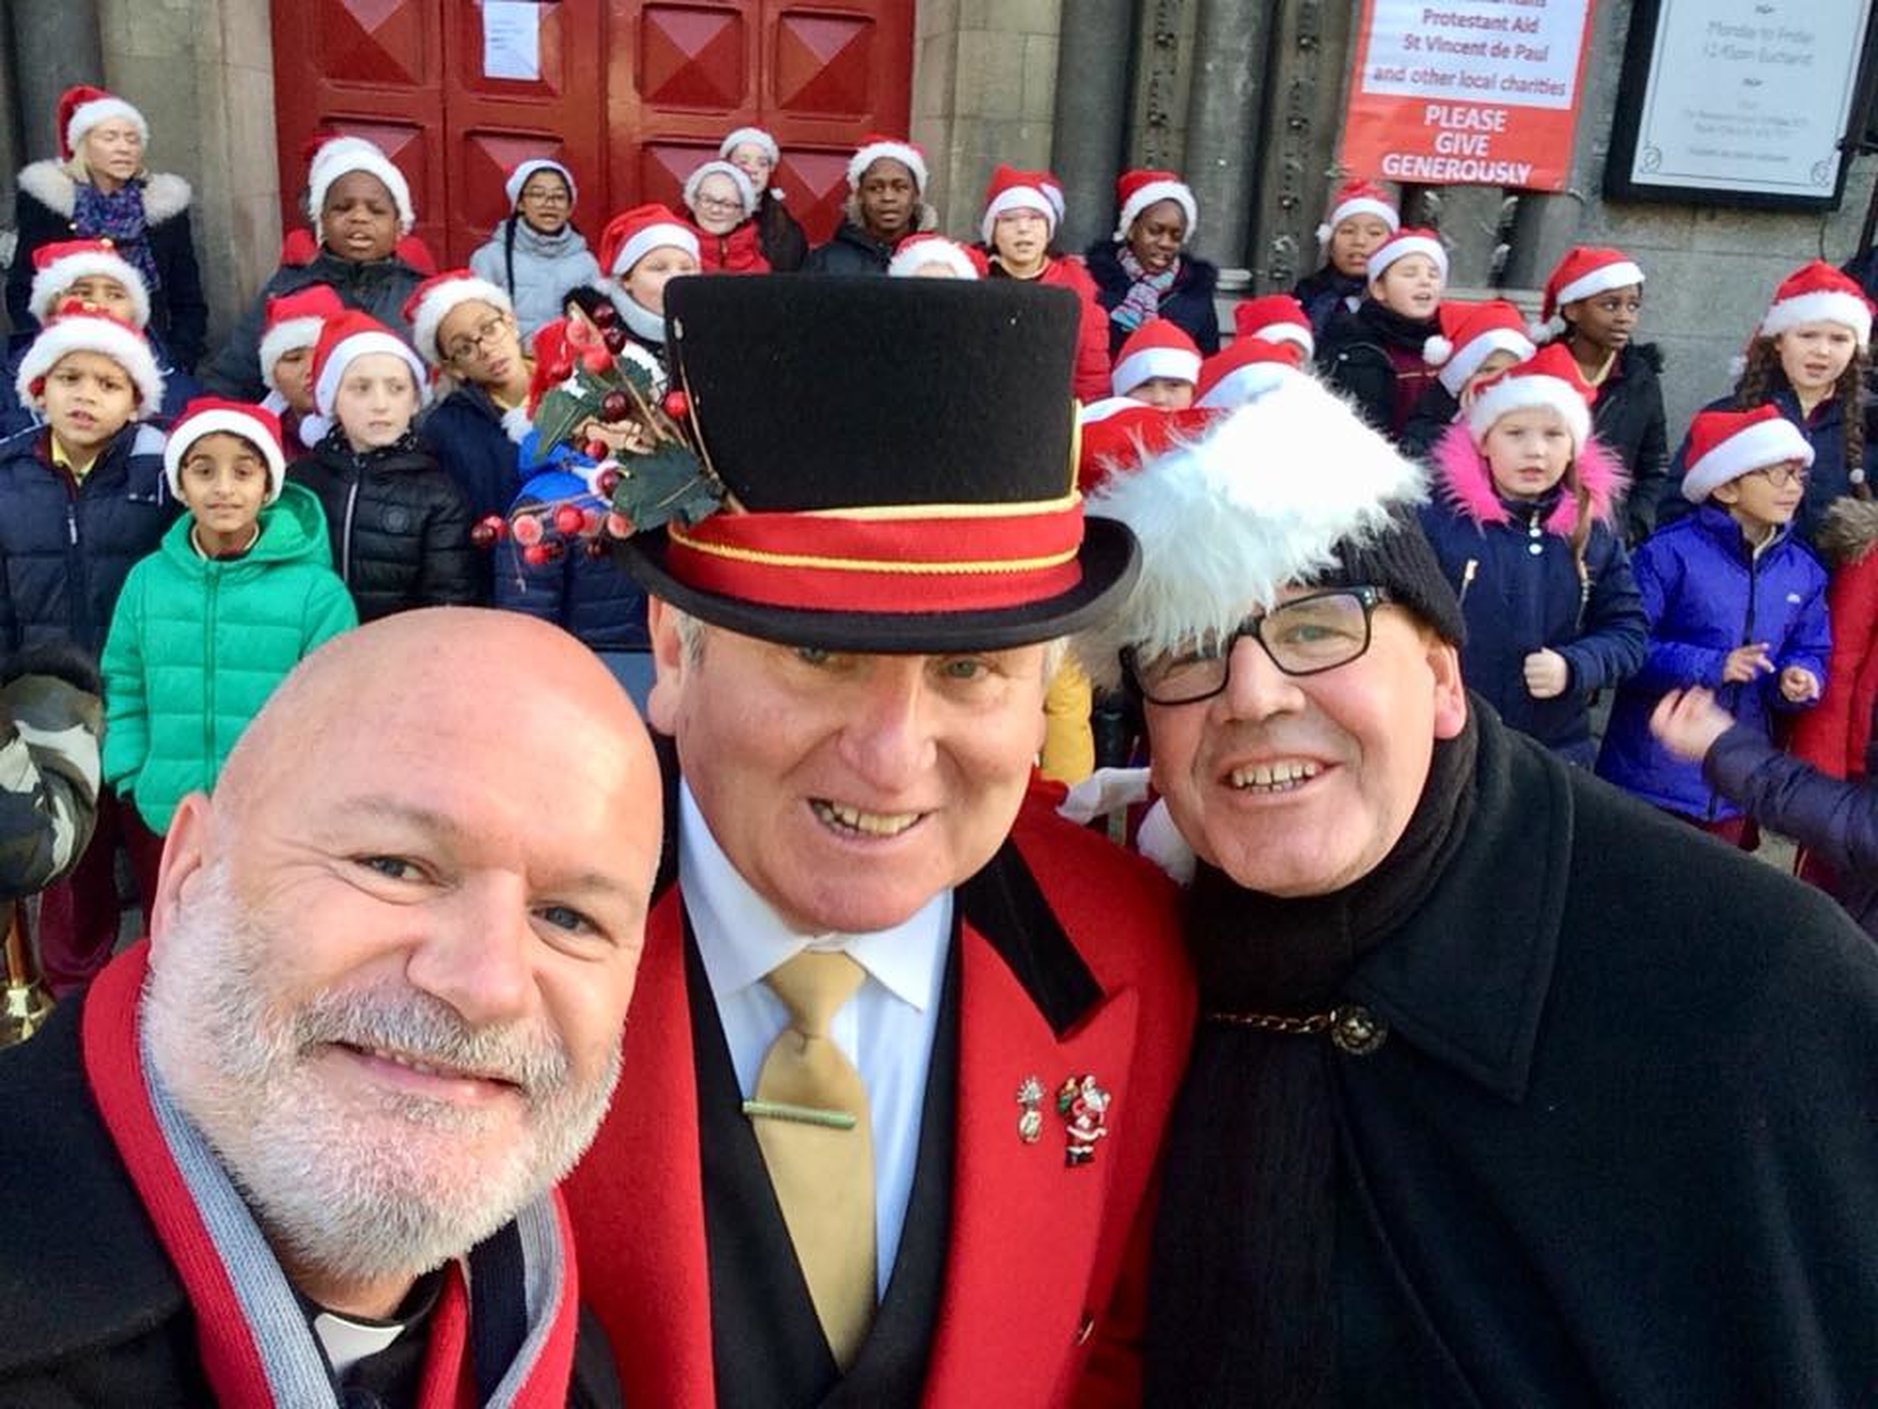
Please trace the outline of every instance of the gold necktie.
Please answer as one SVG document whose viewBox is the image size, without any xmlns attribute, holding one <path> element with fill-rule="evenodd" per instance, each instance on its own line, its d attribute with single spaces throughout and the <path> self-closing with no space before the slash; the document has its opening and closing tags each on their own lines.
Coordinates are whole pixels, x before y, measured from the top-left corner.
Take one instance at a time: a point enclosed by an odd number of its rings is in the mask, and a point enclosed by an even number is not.
<svg viewBox="0 0 1878 1409">
<path fill-rule="evenodd" d="M 745 1104 L 829 1347 L 843 1371 L 850 1367 L 868 1330 L 876 1303 L 876 1251 L 873 1153 L 867 1095 L 858 1071 L 830 1038 L 830 1021 L 866 978 L 865 970 L 847 954 L 804 951 L 771 972 L 764 980 L 788 1008 L 789 1022 L 766 1053 L 753 1100 Z"/>
</svg>

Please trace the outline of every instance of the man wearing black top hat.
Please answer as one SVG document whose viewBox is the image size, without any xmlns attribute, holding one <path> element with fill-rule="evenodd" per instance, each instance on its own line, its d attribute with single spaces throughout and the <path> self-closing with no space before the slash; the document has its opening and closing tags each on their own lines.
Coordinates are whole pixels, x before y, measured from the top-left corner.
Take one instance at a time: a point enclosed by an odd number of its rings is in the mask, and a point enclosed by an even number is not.
<svg viewBox="0 0 1878 1409">
<path fill-rule="evenodd" d="M 726 508 L 696 524 L 637 535 L 622 552 L 648 593 L 658 677 L 648 713 L 675 744 L 669 855 L 624 1042 L 634 1080 L 569 1187 L 587 1294 L 608 1329 L 634 1404 L 743 1406 L 1052 1404 L 1137 1394 L 1125 1265 L 1191 1023 L 1191 990 L 1160 879 L 1024 801 L 1061 637 L 1098 616 L 1135 574 L 1134 538 L 1117 524 L 1085 523 L 1074 485 L 1070 380 L 1079 310 L 1061 291 L 908 281 L 677 280 L 667 291 L 668 348 L 702 454 L 729 491 Z"/>
</svg>

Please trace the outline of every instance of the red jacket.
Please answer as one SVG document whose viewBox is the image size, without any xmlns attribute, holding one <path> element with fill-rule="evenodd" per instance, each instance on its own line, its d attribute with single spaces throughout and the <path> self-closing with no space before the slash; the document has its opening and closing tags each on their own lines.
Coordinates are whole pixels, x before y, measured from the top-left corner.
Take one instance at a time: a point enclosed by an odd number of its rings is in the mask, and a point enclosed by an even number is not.
<svg viewBox="0 0 1878 1409">
<path fill-rule="evenodd" d="M 1039 278 L 1039 282 L 1071 289 L 1083 302 L 1073 384 L 1074 393 L 1085 405 L 1111 395 L 1108 317 L 1097 300 L 1097 288 L 1078 257 L 1065 255 L 1051 258 Z"/>
<path fill-rule="evenodd" d="M 1878 502 L 1844 498 L 1835 501 L 1825 515 L 1819 539 L 1823 552 L 1835 565 L 1827 596 L 1832 645 L 1823 692 L 1817 708 L 1799 714 L 1791 740 L 1791 752 L 1836 778 L 1855 780 L 1864 776 L 1874 705 L 1878 700 L 1878 551 Z"/>
<path fill-rule="evenodd" d="M 757 226 L 754 220 L 746 220 L 722 236 L 707 232 L 694 223 L 691 227 L 698 240 L 700 270 L 705 273 L 764 274 L 771 272 L 771 267 L 761 248 Z"/>
<path fill-rule="evenodd" d="M 971 918 L 961 913 L 960 1044 L 949 1251 L 924 1396 L 928 1409 L 975 1408 L 989 1402 L 1035 1407 L 1138 1403 L 1142 1257 L 1157 1151 L 1186 1058 L 1194 1015 L 1193 988 L 1178 937 L 1174 892 L 1150 866 L 1028 804 L 1012 838 L 1062 930 L 1102 991 L 1059 1039 L 1021 980 Z M 622 1085 L 595 1144 L 566 1186 L 581 1261 L 583 1293 L 609 1333 L 628 1403 L 698 1408 L 737 1402 L 737 1386 L 714 1383 L 697 1105 L 678 885 L 672 885 L 655 904 L 624 1040 Z M 1053 1089 L 1072 1073 L 1093 1074 L 1111 1094 L 1106 1133 L 1089 1164 L 1069 1166 Z M 1034 1144 L 1019 1138 L 1018 1085 L 1033 1074 L 1045 1084 L 1045 1134 Z"/>
</svg>

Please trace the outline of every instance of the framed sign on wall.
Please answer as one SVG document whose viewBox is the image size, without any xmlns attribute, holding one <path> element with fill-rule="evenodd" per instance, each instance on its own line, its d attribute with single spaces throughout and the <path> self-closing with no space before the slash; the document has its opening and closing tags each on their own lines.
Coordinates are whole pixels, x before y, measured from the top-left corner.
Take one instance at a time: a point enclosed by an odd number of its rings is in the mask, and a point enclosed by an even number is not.
<svg viewBox="0 0 1878 1409">
<path fill-rule="evenodd" d="M 1870 29 L 1870 0 L 1636 0 L 1604 182 L 1605 194 L 1618 198 L 1820 210 L 1836 208 L 1843 194 L 1847 162 L 1841 144 L 1848 131 Z"/>
</svg>

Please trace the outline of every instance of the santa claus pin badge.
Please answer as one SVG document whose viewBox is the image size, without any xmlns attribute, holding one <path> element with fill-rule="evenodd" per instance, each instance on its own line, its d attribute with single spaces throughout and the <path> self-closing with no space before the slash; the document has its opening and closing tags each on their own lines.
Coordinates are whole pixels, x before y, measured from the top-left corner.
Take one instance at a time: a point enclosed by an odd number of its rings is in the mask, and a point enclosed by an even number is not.
<svg viewBox="0 0 1878 1409">
<path fill-rule="evenodd" d="M 1024 1077 L 1017 1090 L 1016 1099 L 1020 1107 L 1020 1114 L 1017 1124 L 1018 1136 L 1025 1145 L 1034 1145 L 1040 1139 L 1043 1127 L 1043 1117 L 1040 1109 L 1044 1094 L 1041 1082 L 1035 1074 Z"/>
<path fill-rule="evenodd" d="M 1106 1135 L 1106 1119 L 1111 1100 L 1110 1093 L 1100 1086 L 1092 1073 L 1067 1077 L 1056 1093 L 1056 1108 L 1066 1125 L 1066 1165 L 1072 1167 L 1089 1164 L 1093 1159 L 1096 1143 Z"/>
</svg>

